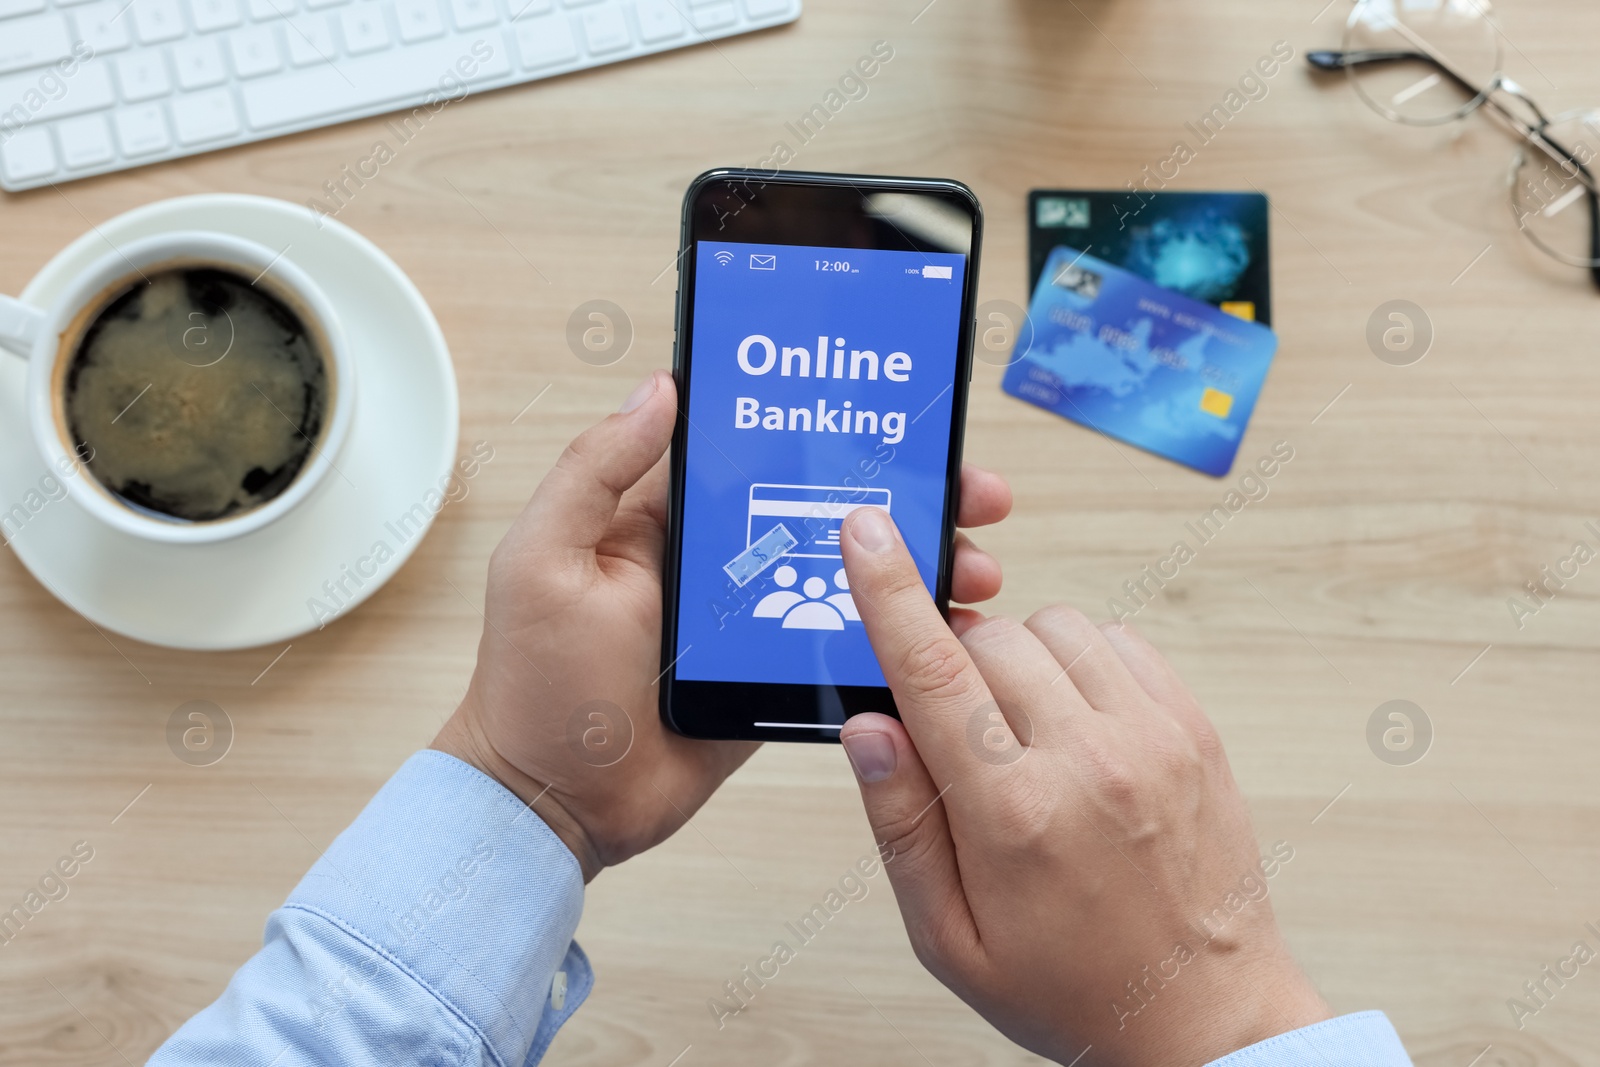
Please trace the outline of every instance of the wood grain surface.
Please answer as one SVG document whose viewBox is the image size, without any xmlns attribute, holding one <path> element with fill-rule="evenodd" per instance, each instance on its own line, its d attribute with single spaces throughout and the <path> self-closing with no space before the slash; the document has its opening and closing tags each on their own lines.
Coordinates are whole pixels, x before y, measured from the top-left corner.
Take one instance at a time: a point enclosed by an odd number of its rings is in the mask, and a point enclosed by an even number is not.
<svg viewBox="0 0 1600 1067">
<path fill-rule="evenodd" d="M 1220 727 L 1264 842 L 1290 841 L 1296 856 L 1272 885 L 1279 918 L 1313 978 L 1339 1010 L 1383 1007 L 1424 1067 L 1592 1064 L 1600 1047 L 1600 967 L 1586 967 L 1518 1030 L 1506 1003 L 1600 921 L 1600 715 L 1595 714 L 1600 570 L 1585 569 L 1520 630 L 1506 604 L 1600 519 L 1598 295 L 1583 273 L 1549 265 L 1520 241 L 1504 198 L 1511 142 L 1480 116 L 1444 129 L 1403 129 L 1374 116 L 1341 81 L 1314 80 L 1298 57 L 1181 172 L 1174 189 L 1258 188 L 1273 197 L 1275 321 L 1283 343 L 1231 479 L 1219 482 L 1111 442 L 1001 394 L 998 368 L 980 363 L 973 387 L 967 457 L 1006 473 L 1016 490 L 1016 516 L 981 539 L 1008 571 L 997 609 L 1018 614 L 1064 599 L 1095 615 L 1280 440 L 1295 458 L 1136 619 L 1188 679 Z M 395 259 L 429 299 L 450 342 L 461 387 L 462 450 L 491 441 L 497 456 L 382 592 L 328 629 L 276 646 L 224 654 L 181 654 L 101 632 L 55 601 L 9 553 L 0 554 L 0 903 L 17 901 L 75 841 L 90 841 L 95 857 L 0 955 L 0 1065 L 139 1063 L 181 1022 L 213 999 L 259 943 L 264 918 L 399 763 L 428 741 L 461 694 L 473 663 L 487 556 L 563 444 L 669 359 L 678 208 L 687 180 L 707 166 L 757 162 L 786 140 L 798 168 L 955 176 L 973 185 L 988 211 L 982 297 L 1026 303 L 1024 195 L 1038 186 L 1123 187 L 1280 40 L 1302 52 L 1338 43 L 1346 0 L 1125 0 L 811 0 L 795 26 L 473 98 L 444 110 L 338 213 Z M 674 840 L 594 882 L 579 935 L 598 972 L 598 989 L 549 1050 L 549 1064 L 977 1064 L 1032 1063 L 920 969 L 881 877 L 720 1031 L 706 1006 L 872 844 L 847 764 L 837 748 L 768 745 Z M 91 225 L 158 198 L 208 191 L 250 192 L 303 203 L 386 134 L 380 118 L 0 200 L 0 291 L 16 293 L 48 258 Z M 1510 72 L 1553 111 L 1600 101 L 1600 13 L 1577 0 L 1509 1 L 1498 10 Z M 206 769 L 181 764 L 164 741 L 169 714 L 191 698 L 215 701 L 236 725 L 232 752 Z M 579 361 L 564 340 L 569 313 L 595 297 L 622 305 L 637 333 L 627 358 L 603 369 Z M 1392 298 L 1419 303 L 1437 331 L 1428 357 L 1407 368 L 1380 363 L 1364 340 L 1369 315 Z M 1392 698 L 1419 704 L 1435 734 L 1421 762 L 1392 767 L 1368 750 L 1367 719 Z M 785 129 L 881 39 L 895 52 L 868 88 L 803 147 Z"/>
</svg>

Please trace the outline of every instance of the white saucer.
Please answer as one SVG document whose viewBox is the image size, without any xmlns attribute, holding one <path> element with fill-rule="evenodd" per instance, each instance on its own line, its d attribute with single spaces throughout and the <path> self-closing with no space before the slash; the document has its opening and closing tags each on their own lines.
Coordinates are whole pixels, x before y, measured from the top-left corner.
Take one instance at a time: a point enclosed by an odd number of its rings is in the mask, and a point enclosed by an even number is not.
<svg viewBox="0 0 1600 1067">
<path fill-rule="evenodd" d="M 339 315 L 359 372 L 351 434 L 329 474 L 304 503 L 272 525 L 232 540 L 208 545 L 164 545 L 123 535 L 94 520 L 68 496 L 43 504 L 14 535 L 10 545 L 27 568 L 57 597 L 101 627 L 152 644 L 191 650 L 235 649 L 284 641 L 329 621 L 310 601 L 342 616 L 388 581 L 419 543 L 435 513 L 427 504 L 452 471 L 459 425 L 457 386 L 444 337 L 422 296 L 400 269 L 371 242 L 326 216 L 319 227 L 306 207 L 277 200 L 241 195 L 201 195 L 156 202 L 105 222 L 54 257 L 20 295 L 26 302 L 43 303 L 114 243 L 172 230 L 212 230 L 248 238 L 284 253 L 320 285 Z M 26 361 L 0 353 L 0 516 L 27 497 L 47 472 L 22 415 Z"/>
</svg>

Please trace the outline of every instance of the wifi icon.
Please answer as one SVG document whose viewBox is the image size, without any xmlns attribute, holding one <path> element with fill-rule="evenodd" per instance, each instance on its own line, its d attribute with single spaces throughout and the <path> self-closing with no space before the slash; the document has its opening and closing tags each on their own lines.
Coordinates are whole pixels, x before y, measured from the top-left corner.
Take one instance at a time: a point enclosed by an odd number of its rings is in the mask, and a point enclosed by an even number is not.
<svg viewBox="0 0 1600 1067">
<path fill-rule="evenodd" d="M 731 251 L 725 250 L 721 250 L 714 253 L 714 257 L 720 265 L 725 267 L 730 264 L 735 257 Z"/>
</svg>

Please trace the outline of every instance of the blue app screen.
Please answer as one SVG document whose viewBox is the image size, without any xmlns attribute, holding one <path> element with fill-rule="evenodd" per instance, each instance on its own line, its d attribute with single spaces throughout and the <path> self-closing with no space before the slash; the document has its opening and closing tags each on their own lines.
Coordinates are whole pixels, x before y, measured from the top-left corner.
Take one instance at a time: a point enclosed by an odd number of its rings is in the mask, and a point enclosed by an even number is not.
<svg viewBox="0 0 1600 1067">
<path fill-rule="evenodd" d="M 684 680 L 877 686 L 885 684 L 851 595 L 840 552 L 840 523 L 849 512 L 863 506 L 881 507 L 894 518 L 930 590 L 936 583 L 951 433 L 966 255 L 701 241 L 696 254 L 676 659 L 676 675 Z"/>
</svg>

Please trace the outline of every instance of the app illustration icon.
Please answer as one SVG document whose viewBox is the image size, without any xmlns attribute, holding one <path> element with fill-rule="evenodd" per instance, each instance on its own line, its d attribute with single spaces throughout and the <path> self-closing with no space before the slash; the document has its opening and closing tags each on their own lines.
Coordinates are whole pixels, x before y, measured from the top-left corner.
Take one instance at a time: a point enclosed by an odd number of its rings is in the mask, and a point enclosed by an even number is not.
<svg viewBox="0 0 1600 1067">
<path fill-rule="evenodd" d="M 833 576 L 833 585 L 839 590 L 828 595 L 829 583 L 819 576 L 810 577 L 800 586 L 801 593 L 793 589 L 798 581 L 798 571 L 787 563 L 774 571 L 774 580 L 781 588 L 764 597 L 753 612 L 755 618 L 780 618 L 784 629 L 843 630 L 847 621 L 860 621 L 860 616 L 848 589 L 848 579 L 843 568 L 838 568 Z"/>
</svg>

